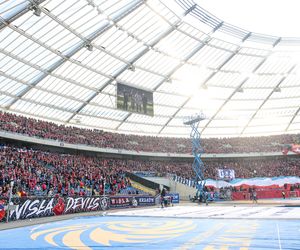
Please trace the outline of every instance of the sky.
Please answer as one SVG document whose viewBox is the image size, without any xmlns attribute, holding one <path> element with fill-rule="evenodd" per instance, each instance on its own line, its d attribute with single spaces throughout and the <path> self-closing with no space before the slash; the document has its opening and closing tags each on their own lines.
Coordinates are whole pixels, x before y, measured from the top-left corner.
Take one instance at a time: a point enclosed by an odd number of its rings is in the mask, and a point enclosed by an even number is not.
<svg viewBox="0 0 300 250">
<path fill-rule="evenodd" d="M 254 32 L 283 37 L 300 37 L 300 27 L 299 29 L 300 21 L 300 0 L 222 0 L 195 0 L 199 5 L 220 19 L 235 26 Z"/>
</svg>

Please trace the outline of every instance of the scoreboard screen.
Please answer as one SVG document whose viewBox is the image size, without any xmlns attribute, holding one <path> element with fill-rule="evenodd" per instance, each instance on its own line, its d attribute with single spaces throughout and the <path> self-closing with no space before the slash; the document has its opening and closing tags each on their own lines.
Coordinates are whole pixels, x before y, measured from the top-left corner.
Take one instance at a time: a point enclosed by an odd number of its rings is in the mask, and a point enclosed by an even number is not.
<svg viewBox="0 0 300 250">
<path fill-rule="evenodd" d="M 117 83 L 117 108 L 126 111 L 142 114 L 153 116 L 154 115 L 153 100 L 153 94 L 152 92 L 133 87 L 121 83 Z"/>
</svg>

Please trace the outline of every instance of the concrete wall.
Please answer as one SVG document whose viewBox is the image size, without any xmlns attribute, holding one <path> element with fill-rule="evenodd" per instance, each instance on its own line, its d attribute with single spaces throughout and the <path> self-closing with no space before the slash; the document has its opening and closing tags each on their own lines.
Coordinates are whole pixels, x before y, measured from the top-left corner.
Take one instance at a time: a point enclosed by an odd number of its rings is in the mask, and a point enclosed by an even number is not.
<svg viewBox="0 0 300 250">
<path fill-rule="evenodd" d="M 196 193 L 196 188 L 193 188 L 178 182 L 176 182 L 172 180 L 170 180 L 170 191 L 175 193 L 179 193 L 180 197 L 180 200 L 189 200 L 189 196 L 194 197 Z"/>
<path fill-rule="evenodd" d="M 176 182 L 171 179 L 163 177 L 148 177 L 144 178 L 147 179 L 156 183 L 168 186 L 169 188 L 170 186 L 170 192 L 179 193 L 180 197 L 180 200 L 189 200 L 189 196 L 194 196 L 196 193 L 196 189 L 188 186 L 181 183 Z"/>
<path fill-rule="evenodd" d="M 168 178 L 164 177 L 143 177 L 143 178 L 159 184 L 162 185 L 166 185 L 164 186 L 170 187 L 170 180 Z"/>
</svg>

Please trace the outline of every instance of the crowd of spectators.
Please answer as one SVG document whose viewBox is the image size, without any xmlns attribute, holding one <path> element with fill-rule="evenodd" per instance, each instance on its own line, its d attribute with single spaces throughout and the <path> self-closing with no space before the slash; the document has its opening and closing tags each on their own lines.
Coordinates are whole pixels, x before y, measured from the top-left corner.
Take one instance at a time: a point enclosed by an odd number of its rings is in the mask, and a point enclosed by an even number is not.
<svg viewBox="0 0 300 250">
<path fill-rule="evenodd" d="M 268 177 L 285 176 L 300 176 L 300 158 L 293 158 L 289 157 L 287 158 L 283 157 L 279 157 L 274 159 L 261 158 L 249 159 L 241 158 L 233 160 L 225 160 L 211 161 L 205 164 L 209 166 L 206 171 L 206 176 L 215 176 L 216 178 L 216 173 L 215 169 L 219 168 L 223 168 L 232 169 L 235 171 L 235 177 L 238 178 Z"/>
<path fill-rule="evenodd" d="M 19 148 L 2 145 L 0 148 L 0 196 L 8 196 L 10 182 L 14 180 L 14 187 L 13 194 L 20 196 L 53 196 L 56 194 L 74 196 L 86 196 L 102 194 L 118 194 L 131 185 L 129 180 L 125 176 L 124 167 L 120 165 L 115 165 L 113 161 L 94 157 L 90 157 L 82 155 L 76 155 L 52 153 L 26 148 Z"/>
<path fill-rule="evenodd" d="M 15 182 L 14 189 L 14 195 L 22 196 L 41 195 L 52 196 L 56 194 L 67 195 L 71 196 L 76 195 L 85 196 L 102 194 L 105 193 L 114 195 L 120 193 L 131 185 L 130 180 L 126 177 L 125 172 L 131 172 L 142 171 L 156 173 L 161 176 L 171 175 L 175 175 L 191 179 L 194 175 L 192 168 L 192 162 L 187 160 L 180 161 L 178 160 L 139 160 L 113 159 L 102 158 L 95 156 L 88 156 L 80 154 L 66 154 L 33 150 L 29 148 L 23 147 L 22 148 L 3 144 L 0 148 L 0 196 L 7 196 L 11 180 Z M 234 169 L 236 178 L 240 178 L 286 176 L 300 176 L 300 159 L 291 157 L 280 157 L 276 159 L 233 159 L 224 161 L 217 159 L 204 161 L 205 169 L 205 178 L 216 178 L 217 168 L 223 168 Z"/>
<path fill-rule="evenodd" d="M 218 179 L 217 169 L 233 169 L 235 173 L 235 178 L 243 178 L 266 177 L 289 176 L 300 176 L 300 158 L 293 158 L 289 157 L 287 158 L 279 157 L 275 159 L 269 159 L 260 157 L 262 158 L 249 159 L 241 158 L 221 160 L 203 160 L 205 169 L 204 174 L 204 178 Z M 174 179 L 184 184 L 193 185 L 193 178 L 190 177 L 195 175 L 190 164 L 186 163 L 185 165 L 181 165 L 173 167 L 175 175 Z"/>
<path fill-rule="evenodd" d="M 107 132 L 101 130 L 91 129 L 86 129 L 70 126 L 60 125 L 50 122 L 38 120 L 0 111 L 0 130 L 12 132 L 45 139 L 50 139 L 73 144 L 81 144 L 104 148 L 111 148 L 131 150 L 135 151 L 175 153 L 182 153 L 191 154 L 191 143 L 189 138 L 180 138 L 162 137 L 146 136 L 130 135 Z M 285 135 L 239 138 L 224 138 L 220 139 L 216 138 L 203 139 L 202 144 L 205 153 L 238 153 L 261 152 L 280 152 L 285 144 L 299 143 L 300 137 L 298 134 L 288 134 Z"/>
</svg>

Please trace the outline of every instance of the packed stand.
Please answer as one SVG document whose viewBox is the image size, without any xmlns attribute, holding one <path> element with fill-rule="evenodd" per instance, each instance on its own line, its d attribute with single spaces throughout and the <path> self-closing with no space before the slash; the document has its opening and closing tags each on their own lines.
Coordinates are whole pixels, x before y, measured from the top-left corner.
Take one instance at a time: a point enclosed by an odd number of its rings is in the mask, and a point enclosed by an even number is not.
<svg viewBox="0 0 300 250">
<path fill-rule="evenodd" d="M 104 192 L 108 194 L 124 194 L 125 190 L 131 186 L 130 181 L 125 175 L 126 171 L 133 172 L 140 171 L 155 173 L 160 176 L 175 175 L 180 176 L 182 180 L 191 179 L 194 175 L 191 165 L 192 161 L 182 160 L 183 161 L 175 160 L 161 161 L 109 159 L 80 155 L 64 154 L 48 152 L 26 148 L 19 148 L 3 144 L 0 148 L 0 196 L 7 196 L 9 188 L 10 181 L 14 180 L 14 195 L 22 196 L 35 195 L 37 196 L 42 195 L 52 196 L 58 193 L 62 195 L 67 195 L 71 196 L 76 195 L 85 196 L 103 194 Z M 234 159 L 223 161 L 217 159 L 204 161 L 206 178 L 216 178 L 217 168 L 223 168 L 234 169 L 236 178 L 266 177 L 283 176 L 300 176 L 300 159 L 291 157 L 283 157 L 275 159 L 267 159 L 245 160 Z"/>
<path fill-rule="evenodd" d="M 300 176 L 300 157 L 279 157 L 277 158 L 269 159 L 263 158 L 257 159 L 245 159 L 241 158 L 233 159 L 234 158 L 223 160 L 203 160 L 205 168 L 204 174 L 205 178 L 218 179 L 217 173 L 217 169 L 233 169 L 235 172 L 235 178 L 241 178 L 268 177 L 291 176 Z M 195 175 L 192 169 L 186 166 L 185 170 L 181 165 L 182 171 L 180 171 L 180 168 L 175 171 L 174 180 L 187 185 L 191 186 L 195 186 L 194 178 L 190 178 Z"/>
<path fill-rule="evenodd" d="M 129 135 L 107 132 L 100 130 L 85 129 L 81 128 L 55 124 L 55 123 L 38 120 L 0 111 L 0 130 L 12 132 L 45 139 L 50 139 L 73 144 L 81 144 L 105 148 L 111 148 L 150 152 L 180 153 L 191 154 L 191 142 L 189 138 L 175 138 L 147 136 Z M 205 153 L 238 153 L 261 152 L 278 152 L 282 150 L 284 144 L 299 143 L 300 137 L 297 133 L 296 135 L 284 135 L 257 137 L 239 138 L 225 138 L 219 139 L 217 138 L 203 139 L 202 143 Z"/>
<path fill-rule="evenodd" d="M 11 180 L 14 180 L 14 187 L 13 194 L 17 196 L 53 196 L 56 194 L 72 196 L 82 196 L 101 195 L 105 193 L 113 195 L 118 194 L 124 194 L 124 192 L 131 185 L 129 180 L 125 177 L 124 168 L 109 160 L 93 157 L 89 157 L 81 155 L 75 155 L 52 153 L 37 150 L 33 150 L 26 148 L 18 148 L 7 146 L 1 146 L 0 151 L 0 196 L 7 196 Z"/>
</svg>

